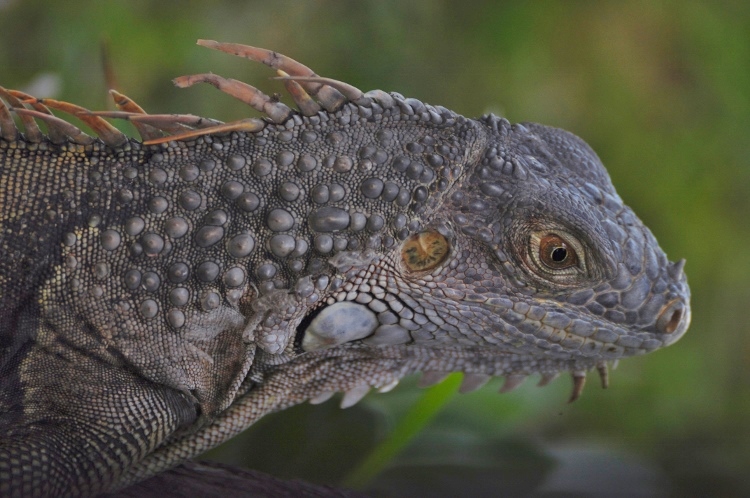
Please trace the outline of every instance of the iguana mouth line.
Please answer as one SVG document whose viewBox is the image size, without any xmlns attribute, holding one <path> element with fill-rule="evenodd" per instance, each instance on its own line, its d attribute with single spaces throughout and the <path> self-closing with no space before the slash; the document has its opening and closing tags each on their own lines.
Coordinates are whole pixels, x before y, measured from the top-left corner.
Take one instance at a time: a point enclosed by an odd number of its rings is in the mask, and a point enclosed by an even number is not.
<svg viewBox="0 0 750 498">
<path fill-rule="evenodd" d="M 569 372 L 573 380 L 573 389 L 569 401 L 576 401 L 582 393 L 588 370 L 596 369 L 604 388 L 608 387 L 608 364 L 617 365 L 617 360 L 612 362 L 582 358 L 574 361 L 550 359 L 529 364 L 523 355 L 503 352 L 469 351 L 455 347 L 426 347 L 413 344 L 405 345 L 373 347 L 354 343 L 305 353 L 283 364 L 271 368 L 262 375 L 261 385 L 267 382 L 269 378 L 289 378 L 289 372 L 295 372 L 295 377 L 303 379 L 300 385 L 284 388 L 290 390 L 316 393 L 304 398 L 315 405 L 326 401 L 339 392 L 345 393 L 341 403 L 343 409 L 361 400 L 372 388 L 383 394 L 395 388 L 403 377 L 422 372 L 422 377 L 418 383 L 419 387 L 427 387 L 440 383 L 451 373 L 464 373 L 459 392 L 468 393 L 480 388 L 495 376 L 506 379 L 498 392 L 506 393 L 515 389 L 533 374 L 541 374 L 537 385 L 543 388 L 562 373 Z M 326 369 L 327 364 L 335 364 L 345 375 L 321 376 L 317 373 Z M 389 374 L 373 375 L 373 364 L 388 365 Z M 445 358 L 456 360 L 446 368 Z M 335 385 L 345 388 L 330 388 Z M 337 363 L 337 359 L 347 359 Z"/>
</svg>

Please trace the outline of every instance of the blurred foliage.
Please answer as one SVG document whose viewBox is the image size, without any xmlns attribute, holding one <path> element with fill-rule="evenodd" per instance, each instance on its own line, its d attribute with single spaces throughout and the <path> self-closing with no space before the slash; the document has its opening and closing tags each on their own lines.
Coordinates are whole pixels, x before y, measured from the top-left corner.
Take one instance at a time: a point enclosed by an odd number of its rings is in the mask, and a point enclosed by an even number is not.
<svg viewBox="0 0 750 498">
<path fill-rule="evenodd" d="M 590 385 L 580 402 L 565 405 L 569 382 L 563 379 L 542 390 L 527 385 L 508 395 L 497 395 L 494 383 L 475 394 L 450 397 L 445 408 L 370 486 L 371 490 L 390 495 L 523 494 L 638 492 L 656 496 L 750 496 L 747 469 L 750 462 L 750 322 L 745 314 L 750 298 L 750 181 L 750 3 L 743 1 L 668 1 L 473 2 L 376 0 L 360 1 L 199 1 L 153 0 L 67 1 L 0 0 L 0 84 L 18 88 L 44 83 L 61 98 L 92 108 L 108 108 L 100 48 L 106 43 L 117 86 L 151 112 L 189 112 L 230 120 L 253 113 L 211 88 L 173 89 L 169 80 L 184 73 L 209 71 L 255 83 L 267 92 L 279 91 L 269 69 L 195 46 L 198 37 L 270 47 L 308 64 L 320 73 L 369 89 L 395 91 L 472 116 L 492 111 L 515 121 L 537 121 L 571 130 L 592 144 L 606 165 L 620 194 L 648 224 L 673 260 L 685 257 L 693 295 L 693 326 L 683 341 L 666 350 L 622 362 L 606 392 Z M 267 418 L 210 457 L 244 463 L 284 476 L 339 483 L 389 433 L 420 395 L 410 380 L 389 395 L 371 395 L 356 408 L 341 413 L 330 403 L 320 407 L 301 406 Z"/>
</svg>

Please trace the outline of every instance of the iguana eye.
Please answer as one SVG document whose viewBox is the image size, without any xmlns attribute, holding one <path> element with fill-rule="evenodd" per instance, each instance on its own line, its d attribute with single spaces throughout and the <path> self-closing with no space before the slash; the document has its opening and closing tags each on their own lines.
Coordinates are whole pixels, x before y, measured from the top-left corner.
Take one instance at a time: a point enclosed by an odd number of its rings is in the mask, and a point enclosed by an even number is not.
<svg viewBox="0 0 750 498">
<path fill-rule="evenodd" d="M 429 230 L 413 235 L 407 239 L 402 246 L 401 253 L 405 266 L 412 271 L 423 271 L 432 269 L 436 267 L 445 260 L 449 252 L 449 247 L 448 240 L 441 234 L 434 230 Z"/>
<path fill-rule="evenodd" d="M 579 242 L 571 235 L 567 233 L 562 234 L 546 232 L 537 232 L 530 235 L 529 246 L 529 254 L 537 269 L 537 273 L 545 275 L 545 278 L 571 277 L 585 271 L 584 251 Z"/>
<path fill-rule="evenodd" d="M 539 257 L 542 263 L 554 270 L 567 269 L 578 264 L 578 258 L 575 249 L 561 237 L 555 234 L 548 234 L 541 237 L 539 243 Z"/>
</svg>

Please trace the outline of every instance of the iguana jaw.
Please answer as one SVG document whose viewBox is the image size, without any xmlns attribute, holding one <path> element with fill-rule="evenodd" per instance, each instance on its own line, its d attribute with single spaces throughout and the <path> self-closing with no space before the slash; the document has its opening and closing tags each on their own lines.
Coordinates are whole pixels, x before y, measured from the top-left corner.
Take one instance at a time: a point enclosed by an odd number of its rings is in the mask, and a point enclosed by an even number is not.
<svg viewBox="0 0 750 498">
<path fill-rule="evenodd" d="M 580 397 L 588 370 L 596 368 L 605 388 L 608 384 L 607 363 L 623 357 L 641 355 L 674 343 L 686 332 L 690 322 L 689 289 L 680 262 L 665 266 L 663 278 L 671 283 L 662 294 L 655 294 L 655 302 L 667 303 L 659 308 L 644 301 L 646 325 L 630 327 L 570 309 L 566 316 L 555 312 L 556 306 L 552 300 L 542 322 L 533 315 L 541 312 L 526 305 L 526 316 L 520 313 L 523 309 L 507 298 L 457 294 L 445 294 L 460 300 L 444 299 L 432 306 L 444 319 L 463 317 L 462 340 L 452 333 L 442 338 L 422 339 L 415 337 L 403 344 L 374 341 L 378 332 L 362 340 L 355 322 L 358 314 L 348 308 L 366 307 L 349 300 L 316 309 L 317 317 L 329 310 L 342 309 L 341 331 L 329 347 L 322 344 L 304 350 L 305 339 L 310 335 L 325 333 L 307 321 L 297 329 L 296 352 L 262 373 L 262 380 L 279 375 L 300 379 L 288 394 L 298 402 L 309 400 L 314 403 L 323 402 L 337 392 L 345 392 L 341 406 L 352 406 L 372 388 L 385 392 L 391 389 L 406 375 L 423 371 L 421 384 L 428 385 L 438 382 L 451 372 L 464 372 L 463 393 L 480 387 L 493 376 L 503 376 L 506 380 L 500 392 L 506 392 L 518 386 L 527 376 L 541 374 L 540 385 L 545 385 L 561 373 L 569 372 L 575 381 L 571 401 Z M 522 327 L 536 322 L 540 327 Z M 471 345 L 468 337 L 476 339 Z"/>
<path fill-rule="evenodd" d="M 529 376 L 540 373 L 539 385 L 544 386 L 563 372 L 569 372 L 575 380 L 570 402 L 581 395 L 587 371 L 597 368 L 604 387 L 608 384 L 606 361 L 588 358 L 562 359 L 539 357 L 477 347 L 467 347 L 404 345 L 374 347 L 357 344 L 345 344 L 332 348 L 305 353 L 285 363 L 251 371 L 251 375 L 257 380 L 257 393 L 250 391 L 248 395 L 271 396 L 284 403 L 279 409 L 306 401 L 316 404 L 325 401 L 338 392 L 345 393 L 340 405 L 344 408 L 351 406 L 360 400 L 372 388 L 384 393 L 394 388 L 403 377 L 423 371 L 420 386 L 425 387 L 442 381 L 449 373 L 462 372 L 464 377 L 460 392 L 468 392 L 477 389 L 492 377 L 503 376 L 507 380 L 499 392 L 509 392 Z"/>
</svg>

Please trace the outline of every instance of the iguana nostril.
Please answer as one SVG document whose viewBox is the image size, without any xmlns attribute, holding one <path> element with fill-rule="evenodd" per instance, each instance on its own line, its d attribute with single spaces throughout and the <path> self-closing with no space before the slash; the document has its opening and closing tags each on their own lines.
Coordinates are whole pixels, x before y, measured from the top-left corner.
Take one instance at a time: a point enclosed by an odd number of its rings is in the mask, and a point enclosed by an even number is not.
<svg viewBox="0 0 750 498">
<path fill-rule="evenodd" d="M 681 324 L 685 313 L 685 305 L 682 300 L 675 300 L 668 304 L 660 314 L 657 320 L 656 325 L 657 330 L 665 334 L 671 334 L 677 330 Z"/>
<path fill-rule="evenodd" d="M 681 320 L 682 314 L 682 310 L 675 310 L 669 320 L 664 330 L 665 333 L 671 333 L 675 331 Z"/>
</svg>

